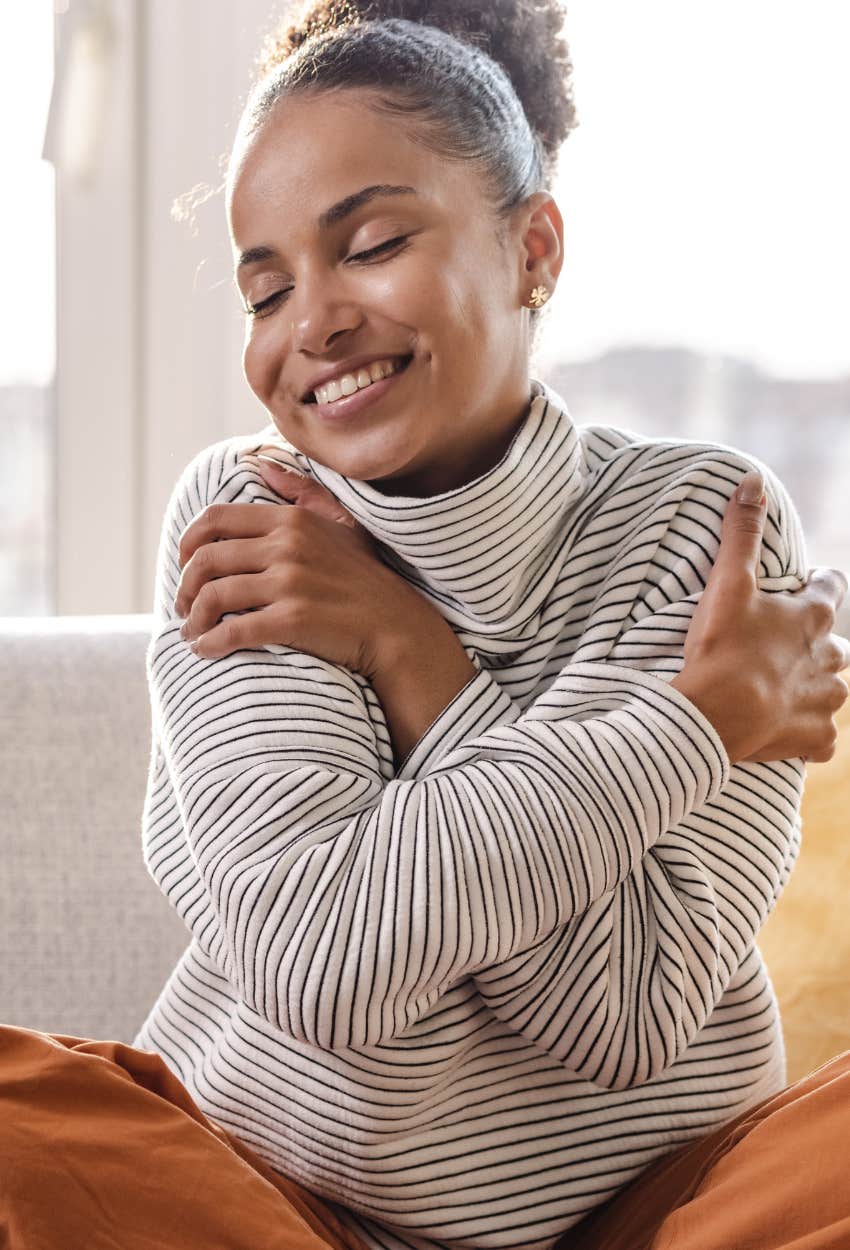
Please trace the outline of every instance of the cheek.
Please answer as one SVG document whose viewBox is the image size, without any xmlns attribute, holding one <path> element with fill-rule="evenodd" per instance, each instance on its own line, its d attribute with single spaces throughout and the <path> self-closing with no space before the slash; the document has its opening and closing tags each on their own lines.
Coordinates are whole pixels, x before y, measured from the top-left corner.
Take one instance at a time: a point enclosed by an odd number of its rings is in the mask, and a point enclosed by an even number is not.
<svg viewBox="0 0 850 1250">
<path fill-rule="evenodd" d="M 467 232 L 454 249 L 450 264 L 446 266 L 444 279 L 448 288 L 451 302 L 450 314 L 457 330 L 465 336 L 479 339 L 493 317 L 497 304 L 497 294 L 502 258 L 494 252 L 489 240 L 483 239 L 476 233 Z"/>
<path fill-rule="evenodd" d="M 445 346 L 454 356 L 466 361 L 467 367 L 474 366 L 476 360 L 486 345 L 490 331 L 491 309 L 484 284 L 469 273 L 456 270 L 449 283 L 443 321 Z"/>
<path fill-rule="evenodd" d="M 400 259 L 396 266 L 361 275 L 359 282 L 349 290 L 351 305 L 369 326 L 364 335 L 368 341 L 370 333 L 374 341 L 398 342 L 400 330 L 426 335 L 434 321 L 439 319 L 439 310 L 436 306 L 431 271 L 422 265 L 405 264 Z"/>
<path fill-rule="evenodd" d="M 273 389 L 276 375 L 273 362 L 274 358 L 270 346 L 270 338 L 257 328 L 251 326 L 247 332 L 242 356 L 243 368 L 247 380 L 252 390 L 260 397 L 270 394 Z"/>
</svg>

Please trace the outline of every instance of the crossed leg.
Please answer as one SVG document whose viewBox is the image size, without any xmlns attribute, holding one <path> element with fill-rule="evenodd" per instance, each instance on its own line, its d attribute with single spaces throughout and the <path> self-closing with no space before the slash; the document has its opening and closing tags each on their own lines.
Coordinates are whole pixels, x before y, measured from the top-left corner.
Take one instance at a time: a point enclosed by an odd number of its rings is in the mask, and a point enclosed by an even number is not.
<svg viewBox="0 0 850 1250">
<path fill-rule="evenodd" d="M 114 1041 L 101 1041 L 0 1025 L 0 1242 L 6 1250 L 90 1250 L 94 1246 L 130 1250 L 196 1250 L 200 1245 L 234 1250 L 365 1250 L 360 1240 L 339 1222 L 332 1208 L 304 1188 L 278 1174 L 242 1142 L 205 1116 L 159 1055 Z"/>
<path fill-rule="evenodd" d="M 655 1162 L 621 1192 L 562 1239 L 561 1250 L 846 1250 L 850 1247 L 850 1049 L 703 1138 Z"/>
</svg>

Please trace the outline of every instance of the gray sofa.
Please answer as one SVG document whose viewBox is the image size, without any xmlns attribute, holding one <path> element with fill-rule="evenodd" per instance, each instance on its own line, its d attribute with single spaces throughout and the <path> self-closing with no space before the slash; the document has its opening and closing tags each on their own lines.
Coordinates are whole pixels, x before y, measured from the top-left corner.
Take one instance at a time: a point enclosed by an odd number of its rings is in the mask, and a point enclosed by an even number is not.
<svg viewBox="0 0 850 1250">
<path fill-rule="evenodd" d="M 191 935 L 146 872 L 142 856 L 141 823 L 150 747 L 150 710 L 145 671 L 145 655 L 153 618 L 143 614 L 0 619 L 0 1012 L 0 1023 L 77 1036 L 131 1042 Z"/>
</svg>

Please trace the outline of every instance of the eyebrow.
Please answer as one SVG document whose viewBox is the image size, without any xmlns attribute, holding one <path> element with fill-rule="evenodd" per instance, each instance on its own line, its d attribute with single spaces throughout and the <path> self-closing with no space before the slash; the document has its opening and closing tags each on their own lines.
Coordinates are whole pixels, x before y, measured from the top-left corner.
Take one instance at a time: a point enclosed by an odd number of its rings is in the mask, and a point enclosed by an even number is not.
<svg viewBox="0 0 850 1250">
<path fill-rule="evenodd" d="M 376 184 L 363 188 L 339 201 L 321 213 L 318 219 L 319 228 L 325 230 L 339 222 L 367 203 L 380 196 L 411 194 L 417 194 L 415 188 L 406 185 Z M 236 269 L 240 269 L 257 262 L 273 259 L 277 256 L 274 248 L 267 245 L 259 245 L 241 252 Z"/>
</svg>

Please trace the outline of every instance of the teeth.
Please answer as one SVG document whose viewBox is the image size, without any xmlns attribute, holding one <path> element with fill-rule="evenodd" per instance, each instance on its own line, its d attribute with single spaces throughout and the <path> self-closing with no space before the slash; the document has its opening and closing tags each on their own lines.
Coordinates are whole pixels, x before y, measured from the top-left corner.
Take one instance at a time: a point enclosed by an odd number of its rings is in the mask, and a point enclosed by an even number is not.
<svg viewBox="0 0 850 1250">
<path fill-rule="evenodd" d="M 346 374 L 316 389 L 315 394 L 316 401 L 321 404 L 332 403 L 344 396 L 348 396 L 397 371 L 399 362 L 390 358 L 373 362 L 355 372 Z"/>
</svg>

